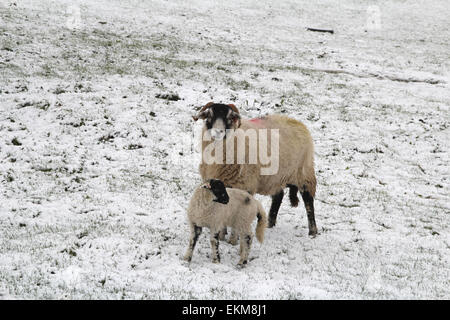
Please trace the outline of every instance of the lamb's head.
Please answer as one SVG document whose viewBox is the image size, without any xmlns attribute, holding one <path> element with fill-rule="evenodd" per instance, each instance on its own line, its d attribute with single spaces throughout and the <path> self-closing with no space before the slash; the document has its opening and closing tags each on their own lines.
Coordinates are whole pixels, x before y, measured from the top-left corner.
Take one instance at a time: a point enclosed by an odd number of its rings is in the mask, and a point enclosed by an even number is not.
<svg viewBox="0 0 450 320">
<path fill-rule="evenodd" d="M 202 107 L 197 115 L 192 118 L 196 121 L 199 119 L 205 120 L 205 125 L 207 130 L 210 130 L 211 136 L 214 140 L 221 140 L 225 138 L 227 129 L 237 129 L 240 125 L 240 115 L 238 110 L 235 105 L 231 104 L 218 104 L 210 102 Z"/>
<path fill-rule="evenodd" d="M 214 179 L 210 179 L 210 180 L 202 185 L 203 188 L 207 189 L 215 195 L 216 199 L 212 200 L 223 204 L 227 204 L 229 201 L 229 197 L 224 184 L 221 180 Z"/>
</svg>

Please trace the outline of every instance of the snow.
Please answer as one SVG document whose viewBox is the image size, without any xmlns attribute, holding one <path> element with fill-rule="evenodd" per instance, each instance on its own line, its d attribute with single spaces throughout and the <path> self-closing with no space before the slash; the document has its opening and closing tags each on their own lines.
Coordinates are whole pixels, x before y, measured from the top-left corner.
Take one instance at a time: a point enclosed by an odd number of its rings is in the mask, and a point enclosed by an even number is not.
<svg viewBox="0 0 450 320">
<path fill-rule="evenodd" d="M 449 1 L 345 1 L 232 1 L 225 3 L 217 1 L 40 1 L 0 0 L 0 298 L 7 299 L 374 299 L 450 299 L 449 109 L 450 97 Z M 199 183 L 196 131 L 202 125 L 191 120 L 196 108 L 210 101 L 235 103 L 245 117 L 254 118 L 267 113 L 282 113 L 303 121 L 310 129 L 315 142 L 318 189 L 315 203 L 319 237 L 309 238 L 304 207 L 291 208 L 285 198 L 275 228 L 267 230 L 264 244 L 253 243 L 248 268 L 237 270 L 238 248 L 220 242 L 221 264 L 210 263 L 208 233 L 202 234 L 190 265 L 181 260 L 188 243 L 189 231 L 185 211 L 194 187 Z M 380 10 L 380 29 L 370 27 L 367 21 L 374 5 Z M 333 35 L 306 31 L 306 27 L 334 29 Z M 178 102 L 155 97 L 161 94 L 176 94 L 181 98 Z M 257 196 L 267 209 L 270 205 L 270 197 Z"/>
</svg>

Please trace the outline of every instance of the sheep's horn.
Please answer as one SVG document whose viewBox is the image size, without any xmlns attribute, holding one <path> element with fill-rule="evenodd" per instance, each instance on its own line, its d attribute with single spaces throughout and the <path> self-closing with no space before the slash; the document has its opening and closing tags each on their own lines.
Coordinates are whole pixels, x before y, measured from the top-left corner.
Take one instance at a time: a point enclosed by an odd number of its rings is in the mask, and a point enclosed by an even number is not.
<svg viewBox="0 0 450 320">
<path fill-rule="evenodd" d="M 199 119 L 199 115 L 204 111 L 209 108 L 214 104 L 214 102 L 210 102 L 208 103 L 200 109 L 197 115 L 196 116 L 192 116 L 193 120 L 196 121 Z"/>
<path fill-rule="evenodd" d="M 237 108 L 234 104 L 228 104 L 229 107 L 235 112 L 239 114 L 239 110 Z"/>
</svg>

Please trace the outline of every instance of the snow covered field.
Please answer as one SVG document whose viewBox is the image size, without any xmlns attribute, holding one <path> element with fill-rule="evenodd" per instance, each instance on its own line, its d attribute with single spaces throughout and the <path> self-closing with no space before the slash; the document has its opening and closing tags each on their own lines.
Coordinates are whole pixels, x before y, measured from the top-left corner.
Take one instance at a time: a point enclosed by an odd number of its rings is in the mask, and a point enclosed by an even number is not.
<svg viewBox="0 0 450 320">
<path fill-rule="evenodd" d="M 449 1 L 362 1 L 198 1 L 42 1 L 0 0 L 0 297 L 24 299 L 217 299 L 222 298 L 245 299 L 383 299 L 450 299 L 450 46 Z M 316 217 L 320 235 L 312 240 L 308 235 L 305 207 L 291 208 L 285 198 L 275 228 L 267 230 L 264 244 L 253 243 L 248 268 L 237 270 L 238 248 L 221 242 L 222 264 L 210 263 L 208 231 L 202 234 L 190 265 L 181 260 L 187 246 L 189 233 L 185 209 L 195 186 L 201 181 L 198 172 L 199 157 L 193 138 L 195 109 L 210 101 L 235 103 L 246 118 L 269 113 L 282 113 L 300 119 L 310 128 L 315 142 L 318 185 Z M 305 31 L 307 27 L 335 29 L 334 34 Z M 268 210 L 270 197 L 257 196 Z"/>
</svg>

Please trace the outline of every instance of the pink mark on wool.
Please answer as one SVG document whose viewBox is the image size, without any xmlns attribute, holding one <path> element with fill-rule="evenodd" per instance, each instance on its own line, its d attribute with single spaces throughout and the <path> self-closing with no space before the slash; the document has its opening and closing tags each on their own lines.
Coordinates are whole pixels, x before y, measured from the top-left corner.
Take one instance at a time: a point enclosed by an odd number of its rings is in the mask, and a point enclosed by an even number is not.
<svg viewBox="0 0 450 320">
<path fill-rule="evenodd" d="M 252 118 L 254 119 L 250 119 L 249 121 L 255 124 L 262 125 L 263 123 L 263 119 L 261 118 Z"/>
</svg>

